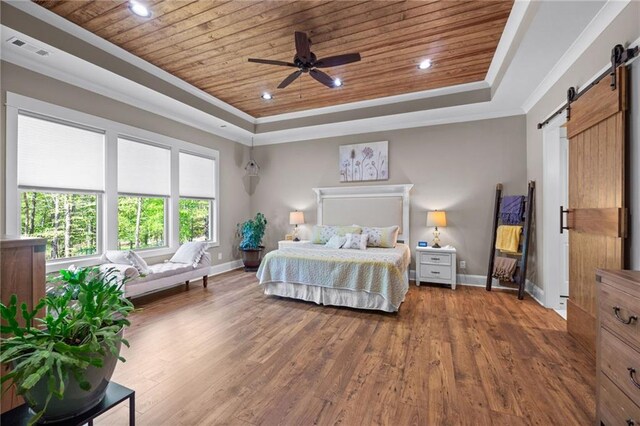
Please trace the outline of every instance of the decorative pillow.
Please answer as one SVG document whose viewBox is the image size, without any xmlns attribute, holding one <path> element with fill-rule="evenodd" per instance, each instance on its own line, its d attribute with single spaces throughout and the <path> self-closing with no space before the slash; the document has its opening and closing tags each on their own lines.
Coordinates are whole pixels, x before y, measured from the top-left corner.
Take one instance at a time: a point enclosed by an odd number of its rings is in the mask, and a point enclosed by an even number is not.
<svg viewBox="0 0 640 426">
<path fill-rule="evenodd" d="M 138 271 L 140 275 L 148 275 L 150 272 L 148 265 L 144 259 L 137 253 L 134 251 L 130 251 L 130 259 L 133 265 Z"/>
<path fill-rule="evenodd" d="M 348 233 L 360 234 L 363 230 L 357 226 L 329 226 L 317 225 L 313 227 L 312 239 L 312 243 L 317 244 L 326 244 L 332 236 L 336 235 L 340 236 L 344 236 Z"/>
<path fill-rule="evenodd" d="M 399 230 L 399 226 L 392 226 L 390 227 L 362 227 L 363 233 L 367 233 L 369 237 L 367 245 L 370 247 L 393 248 L 396 246 Z"/>
<path fill-rule="evenodd" d="M 177 263 L 183 263 L 192 265 L 195 268 L 198 264 L 207 247 L 207 242 L 188 242 L 183 244 L 182 244 L 174 255 L 170 260 L 170 262 Z"/>
<path fill-rule="evenodd" d="M 351 249 L 366 250 L 368 238 L 368 234 L 364 233 L 360 234 L 354 234 L 350 233 L 346 235 L 346 241 L 342 248 L 345 249 Z"/>
<path fill-rule="evenodd" d="M 326 247 L 331 248 L 338 249 L 342 247 L 345 243 L 347 239 L 347 237 L 345 236 L 333 235 L 325 245 Z"/>
<path fill-rule="evenodd" d="M 111 263 L 131 266 L 135 266 L 132 260 L 131 255 L 131 251 L 127 250 L 107 250 L 102 257 L 102 261 Z"/>
</svg>

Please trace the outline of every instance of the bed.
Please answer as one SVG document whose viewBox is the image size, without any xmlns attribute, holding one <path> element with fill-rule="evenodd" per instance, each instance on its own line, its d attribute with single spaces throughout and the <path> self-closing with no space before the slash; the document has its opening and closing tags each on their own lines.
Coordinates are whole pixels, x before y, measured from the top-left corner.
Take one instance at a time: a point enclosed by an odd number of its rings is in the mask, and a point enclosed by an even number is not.
<svg viewBox="0 0 640 426">
<path fill-rule="evenodd" d="M 409 245 L 409 191 L 413 185 L 377 185 L 373 186 L 326 188 L 314 188 L 317 195 L 317 225 L 327 224 L 334 225 L 354 224 L 379 227 L 396 224 L 400 227 L 397 245 L 393 248 L 369 247 L 365 250 L 329 248 L 321 244 L 301 243 L 270 252 L 264 258 L 258 271 L 257 276 L 265 294 L 303 300 L 320 304 L 390 312 L 397 312 L 408 290 L 408 272 L 411 256 Z"/>
</svg>

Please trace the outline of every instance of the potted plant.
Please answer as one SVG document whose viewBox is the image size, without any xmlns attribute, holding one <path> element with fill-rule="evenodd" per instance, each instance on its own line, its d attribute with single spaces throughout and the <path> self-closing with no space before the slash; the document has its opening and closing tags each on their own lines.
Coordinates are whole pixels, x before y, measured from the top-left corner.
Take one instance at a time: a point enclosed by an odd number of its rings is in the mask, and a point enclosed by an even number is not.
<svg viewBox="0 0 640 426">
<path fill-rule="evenodd" d="M 265 217 L 262 213 L 258 212 L 255 217 L 244 222 L 238 225 L 238 232 L 242 239 L 240 243 L 239 247 L 242 252 L 242 257 L 245 271 L 256 271 L 260 265 L 264 248 L 261 244 L 266 229 L 267 221 Z"/>
<path fill-rule="evenodd" d="M 16 393 L 24 397 L 34 414 L 29 423 L 57 421 L 73 417 L 91 409 L 103 399 L 108 384 L 118 360 L 125 361 L 119 354 L 122 342 L 128 346 L 128 342 L 123 338 L 123 329 L 131 324 L 126 318 L 133 309 L 133 305 L 124 297 L 123 280 L 112 270 L 102 272 L 97 268 L 80 268 L 74 271 L 66 270 L 60 271 L 59 286 L 49 293 L 30 311 L 25 303 L 19 305 L 15 294 L 11 296 L 8 306 L 0 303 L 0 312 L 3 322 L 1 329 L 4 337 L 0 338 L 0 361 L 11 366 L 9 372 L 1 378 L 2 383 L 10 380 L 16 388 Z"/>
</svg>

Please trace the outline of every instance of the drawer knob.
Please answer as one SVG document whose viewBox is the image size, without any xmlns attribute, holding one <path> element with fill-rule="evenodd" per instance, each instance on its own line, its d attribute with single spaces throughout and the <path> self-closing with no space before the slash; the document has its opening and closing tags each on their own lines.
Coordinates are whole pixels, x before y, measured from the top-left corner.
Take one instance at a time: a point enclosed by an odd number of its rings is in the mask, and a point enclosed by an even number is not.
<svg viewBox="0 0 640 426">
<path fill-rule="evenodd" d="M 431 271 L 432 274 L 440 274 L 440 272 L 436 271 Z"/>
<path fill-rule="evenodd" d="M 635 374 L 636 370 L 634 368 L 630 367 L 628 369 L 630 378 L 632 383 L 639 389 L 640 389 L 640 384 L 635 378 Z"/>
<path fill-rule="evenodd" d="M 431 260 L 435 261 L 439 261 L 440 259 L 437 257 L 431 257 Z"/>
<path fill-rule="evenodd" d="M 623 319 L 620 315 L 620 309 L 622 309 L 618 306 L 614 306 L 613 309 L 615 315 L 618 321 L 624 324 L 629 325 L 634 322 L 638 320 L 638 317 L 634 315 L 629 316 L 628 320 Z"/>
</svg>

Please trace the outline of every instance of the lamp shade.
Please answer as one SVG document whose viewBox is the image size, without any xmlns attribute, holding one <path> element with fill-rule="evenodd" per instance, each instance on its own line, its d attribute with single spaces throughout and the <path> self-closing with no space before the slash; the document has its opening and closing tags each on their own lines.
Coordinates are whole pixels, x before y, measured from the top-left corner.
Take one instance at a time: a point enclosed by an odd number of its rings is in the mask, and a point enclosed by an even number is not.
<svg viewBox="0 0 640 426">
<path fill-rule="evenodd" d="M 303 212 L 297 211 L 293 211 L 295 212 L 290 212 L 290 224 L 293 225 L 297 225 L 304 224 L 304 216 Z"/>
<path fill-rule="evenodd" d="M 435 210 L 437 211 L 431 211 L 427 213 L 427 227 L 447 227 L 446 215 L 446 211 L 441 211 Z"/>
</svg>

